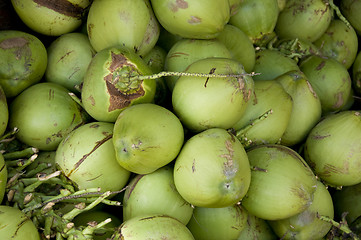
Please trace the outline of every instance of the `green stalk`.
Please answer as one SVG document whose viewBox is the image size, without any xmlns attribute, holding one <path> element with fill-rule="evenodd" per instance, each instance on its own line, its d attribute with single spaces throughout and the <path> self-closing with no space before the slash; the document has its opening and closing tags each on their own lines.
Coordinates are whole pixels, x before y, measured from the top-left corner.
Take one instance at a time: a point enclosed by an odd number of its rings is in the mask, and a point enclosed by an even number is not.
<svg viewBox="0 0 361 240">
<path fill-rule="evenodd" d="M 28 158 L 35 154 L 37 154 L 39 151 L 40 150 L 34 147 L 30 147 L 23 150 L 13 152 L 5 153 L 4 152 L 3 156 L 5 160 L 11 160 L 24 158 Z"/>
</svg>

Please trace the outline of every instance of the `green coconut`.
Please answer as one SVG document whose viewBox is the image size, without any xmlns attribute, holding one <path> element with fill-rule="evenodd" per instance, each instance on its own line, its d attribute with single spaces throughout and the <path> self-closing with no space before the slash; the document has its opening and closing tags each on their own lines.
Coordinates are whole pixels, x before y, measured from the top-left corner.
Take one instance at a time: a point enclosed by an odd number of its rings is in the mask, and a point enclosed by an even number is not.
<svg viewBox="0 0 361 240">
<path fill-rule="evenodd" d="M 47 51 L 44 45 L 40 40 L 40 39 L 33 35 L 22 31 L 12 30 L 4 30 L 0 32 L 0 84 L 7 97 L 14 97 L 33 84 L 40 82 L 46 70 L 47 64 Z"/>
<path fill-rule="evenodd" d="M 266 220 L 278 220 L 290 217 L 305 211 L 312 203 L 316 189 L 317 183 L 316 177 L 303 158 L 296 152 L 290 148 L 282 145 L 272 144 L 263 144 L 249 149 L 247 153 L 252 170 L 251 175 L 251 183 L 248 192 L 242 200 L 242 204 L 249 213 Z"/>
<path fill-rule="evenodd" d="M 195 206 L 206 207 L 226 207 L 235 204 L 241 200 L 247 192 L 250 182 L 250 167 L 247 155 L 240 141 L 233 135 L 224 129 L 218 128 L 211 128 L 193 136 L 185 143 L 175 161 L 174 172 L 174 182 L 177 189 L 180 194 L 186 201 Z"/>
</svg>

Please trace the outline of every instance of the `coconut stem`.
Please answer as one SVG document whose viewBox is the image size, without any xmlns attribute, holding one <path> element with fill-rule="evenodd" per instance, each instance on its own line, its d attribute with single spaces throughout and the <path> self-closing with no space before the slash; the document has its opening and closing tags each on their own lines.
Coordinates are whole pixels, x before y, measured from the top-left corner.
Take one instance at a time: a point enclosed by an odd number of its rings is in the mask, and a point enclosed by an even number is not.
<svg viewBox="0 0 361 240">
<path fill-rule="evenodd" d="M 327 216 L 321 215 L 320 216 L 317 212 L 317 217 L 321 220 L 325 221 L 331 224 L 335 227 L 339 229 L 343 232 L 347 234 L 354 240 L 360 240 L 358 236 L 352 232 L 352 231 L 349 227 L 345 218 L 347 216 L 344 214 L 343 213 L 342 218 L 340 222 L 337 222 L 335 221 L 331 218 Z"/>
<path fill-rule="evenodd" d="M 259 75 L 259 73 L 251 72 L 253 73 L 233 74 L 220 74 L 208 73 L 210 74 L 202 73 L 198 73 L 180 72 L 161 72 L 156 74 L 150 75 L 139 75 L 128 78 L 132 81 L 135 80 L 144 80 L 157 79 L 162 77 L 171 76 L 175 76 L 182 77 L 180 76 L 200 77 L 208 77 L 206 78 L 217 77 L 223 78 L 230 77 L 234 77 L 238 78 L 246 76 L 252 76 Z"/>
<path fill-rule="evenodd" d="M 343 16 L 339 8 L 339 7 L 334 4 L 333 0 L 327 0 L 327 4 L 331 7 L 330 8 L 334 10 L 336 14 L 339 18 L 340 20 L 344 22 L 347 27 L 351 29 L 352 27 L 352 26 L 348 20 Z"/>
<path fill-rule="evenodd" d="M 253 142 L 252 140 L 247 138 L 247 133 L 253 126 L 267 118 L 269 115 L 273 113 L 273 112 L 272 108 L 254 120 L 249 124 L 243 128 L 240 129 L 235 132 L 235 135 L 241 142 L 245 147 L 249 147 Z"/>
<path fill-rule="evenodd" d="M 38 149 L 34 147 L 30 147 L 23 150 L 16 151 L 14 152 L 4 153 L 3 156 L 5 160 L 11 160 L 23 158 L 28 157 L 39 152 L 39 149 Z"/>
</svg>

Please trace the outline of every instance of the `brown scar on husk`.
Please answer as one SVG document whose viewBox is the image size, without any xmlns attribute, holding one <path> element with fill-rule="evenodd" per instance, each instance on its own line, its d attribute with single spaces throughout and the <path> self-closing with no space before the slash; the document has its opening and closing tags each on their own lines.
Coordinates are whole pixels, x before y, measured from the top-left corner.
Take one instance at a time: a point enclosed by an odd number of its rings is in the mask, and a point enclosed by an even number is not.
<svg viewBox="0 0 361 240">
<path fill-rule="evenodd" d="M 135 182 L 129 189 L 128 195 L 123 196 L 126 197 L 128 200 L 131 194 L 135 188 L 137 184 L 140 180 L 141 178 L 145 176 L 146 175 L 138 175 L 136 178 Z"/>
<path fill-rule="evenodd" d="M 180 9 L 184 9 L 188 8 L 188 2 L 184 0 L 176 0 L 176 1 L 174 4 L 173 2 L 169 4 L 169 8 L 172 12 L 176 12 Z"/>
<path fill-rule="evenodd" d="M 103 144 L 112 138 L 112 134 L 109 135 L 105 137 L 105 138 L 101 140 L 96 142 L 96 144 L 92 150 L 88 153 L 83 155 L 81 159 L 77 162 L 74 164 L 74 168 L 67 174 L 67 178 L 68 177 L 79 168 L 79 167 L 86 159 L 89 156 L 97 149 Z"/>
<path fill-rule="evenodd" d="M 312 139 L 318 140 L 322 140 L 323 139 L 331 136 L 331 134 L 327 134 L 329 135 L 314 135 L 313 134 Z"/>
<path fill-rule="evenodd" d="M 191 16 L 191 17 L 188 21 L 188 23 L 193 24 L 198 24 L 202 22 L 202 19 L 199 17 L 195 16 Z"/>
<path fill-rule="evenodd" d="M 39 5 L 50 9 L 54 11 L 67 16 L 76 18 L 80 19 L 83 15 L 84 9 L 78 5 L 74 4 L 67 0 L 32 0 Z"/>
<path fill-rule="evenodd" d="M 326 62 L 324 61 L 322 61 L 316 68 L 316 70 L 320 70 L 325 66 Z"/>
<path fill-rule="evenodd" d="M 323 168 L 324 171 L 319 173 L 318 175 L 324 177 L 330 177 L 332 173 L 339 174 L 349 174 L 349 165 L 347 161 L 345 161 L 342 168 L 329 164 L 325 164 L 325 166 Z"/>
<path fill-rule="evenodd" d="M 25 46 L 29 43 L 29 41 L 23 37 L 15 37 L 13 38 L 9 38 L 4 40 L 0 42 L 0 48 L 5 49 L 17 48 L 21 48 Z"/>
<path fill-rule="evenodd" d="M 108 110 L 109 112 L 113 111 L 117 109 L 121 109 L 126 107 L 129 106 L 133 99 L 137 99 L 145 94 L 145 92 L 141 85 L 140 88 L 135 92 L 131 94 L 125 94 L 120 91 L 116 88 L 112 82 L 113 82 L 113 72 L 118 69 L 123 67 L 124 66 L 133 66 L 132 64 L 128 63 L 127 59 L 124 55 L 120 54 L 116 54 L 112 52 L 111 55 L 111 59 L 112 57 L 111 63 L 108 69 L 109 69 L 110 73 L 106 76 L 105 75 L 104 79 L 106 83 L 107 90 L 110 96 L 109 101 L 109 106 Z"/>
</svg>

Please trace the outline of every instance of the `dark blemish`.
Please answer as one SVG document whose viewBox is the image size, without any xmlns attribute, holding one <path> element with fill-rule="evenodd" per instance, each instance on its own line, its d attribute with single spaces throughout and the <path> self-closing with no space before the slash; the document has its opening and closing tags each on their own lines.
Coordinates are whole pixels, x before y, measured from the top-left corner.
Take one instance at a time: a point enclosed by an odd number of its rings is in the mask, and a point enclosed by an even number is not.
<svg viewBox="0 0 361 240">
<path fill-rule="evenodd" d="M 91 105 L 94 106 L 95 106 L 95 100 L 92 95 L 88 97 L 88 101 L 89 100 Z"/>
<path fill-rule="evenodd" d="M 344 103 L 343 98 L 343 93 L 341 92 L 339 92 L 335 94 L 335 98 L 337 99 L 334 105 L 333 104 L 333 108 L 337 109 L 341 107 L 343 104 Z"/>
<path fill-rule="evenodd" d="M 180 9 L 184 9 L 188 8 L 188 2 L 187 2 L 183 0 L 176 0 L 176 3 L 171 3 L 170 2 L 169 7 L 172 12 L 177 12 L 179 8 Z"/>
<path fill-rule="evenodd" d="M 202 19 L 199 17 L 195 16 L 191 16 L 191 17 L 188 21 L 188 23 L 193 24 L 198 24 L 202 22 Z"/>
<path fill-rule="evenodd" d="M 1 172 L 5 169 L 6 171 L 6 164 L 5 164 L 1 167 L 0 172 Z"/>
<path fill-rule="evenodd" d="M 196 169 L 195 168 L 195 159 L 193 159 L 192 168 L 192 173 L 194 173 Z"/>
<path fill-rule="evenodd" d="M 89 24 L 87 28 L 87 32 L 89 37 L 91 38 L 92 30 L 93 27 L 94 29 L 94 24 Z"/>
<path fill-rule="evenodd" d="M 17 48 L 21 48 L 28 44 L 28 40 L 22 37 L 16 37 L 14 38 L 9 38 L 4 40 L 0 42 L 0 48 L 5 49 Z"/>
<path fill-rule="evenodd" d="M 124 66 L 133 66 L 129 64 L 128 65 L 127 60 L 125 56 L 121 54 L 116 54 L 112 52 L 111 54 L 112 62 L 111 60 L 111 65 L 109 67 L 110 74 L 104 77 L 106 84 L 107 89 L 110 96 L 109 99 L 109 105 L 108 110 L 109 112 L 113 111 L 117 109 L 121 109 L 126 107 L 129 106 L 133 99 L 137 99 L 145 94 L 145 92 L 141 85 L 138 90 L 133 93 L 129 94 L 125 94 L 116 88 L 112 82 L 113 80 L 113 72 L 118 69 L 120 69 Z"/>
<path fill-rule="evenodd" d="M 54 99 L 54 90 L 53 89 L 49 89 L 49 95 L 48 93 L 49 99 L 50 100 Z"/>
<path fill-rule="evenodd" d="M 103 175 L 104 174 L 101 174 L 91 179 L 86 180 L 88 181 L 91 181 L 95 180 Z"/>
<path fill-rule="evenodd" d="M 327 135 L 323 135 L 325 136 L 320 135 L 316 135 L 312 136 L 312 139 L 318 140 L 322 140 L 323 139 L 332 136 L 329 134 Z"/>
<path fill-rule="evenodd" d="M 21 227 L 28 221 L 30 221 L 30 219 L 29 218 L 25 216 L 25 219 L 20 222 L 17 226 L 16 230 L 13 235 L 14 236 L 16 236 Z"/>
<path fill-rule="evenodd" d="M 322 61 L 316 68 L 316 70 L 320 70 L 325 66 L 326 62 L 324 61 Z"/>
<path fill-rule="evenodd" d="M 134 183 L 134 185 L 133 183 L 130 189 L 129 187 L 129 192 L 127 196 L 125 196 L 128 200 L 130 196 L 137 184 L 143 176 L 146 176 L 144 175 L 138 175 Z"/>
<path fill-rule="evenodd" d="M 61 61 L 66 57 L 68 56 L 73 52 L 75 51 L 73 50 L 71 51 L 70 51 L 66 53 L 61 57 L 60 58 L 57 62 L 57 63 Z"/>
<path fill-rule="evenodd" d="M 99 124 L 92 124 L 88 127 L 93 128 L 98 128 L 99 126 Z"/>
<path fill-rule="evenodd" d="M 97 142 L 96 143 L 96 144 L 92 150 L 88 153 L 84 155 L 83 156 L 75 165 L 74 163 L 74 170 L 73 168 L 67 176 L 68 178 L 72 173 L 72 172 L 76 171 L 79 166 L 85 161 L 88 156 L 89 156 L 104 143 L 112 138 L 112 134 L 109 135 L 103 139 Z"/>
<path fill-rule="evenodd" d="M 168 57 L 170 58 L 177 57 L 181 57 L 182 55 L 185 56 L 189 56 L 189 54 L 187 53 L 179 52 L 175 52 Z"/>
<path fill-rule="evenodd" d="M 84 9 L 81 7 L 66 0 L 32 0 L 39 5 L 50 9 L 54 11 L 67 16 L 76 18 L 81 19 L 82 15 L 83 15 Z"/>
<path fill-rule="evenodd" d="M 209 74 L 213 74 L 215 72 L 216 68 L 212 68 L 209 73 Z M 208 84 L 209 77 L 207 77 L 207 78 L 204 85 L 205 89 L 207 86 L 207 82 Z"/>
</svg>

